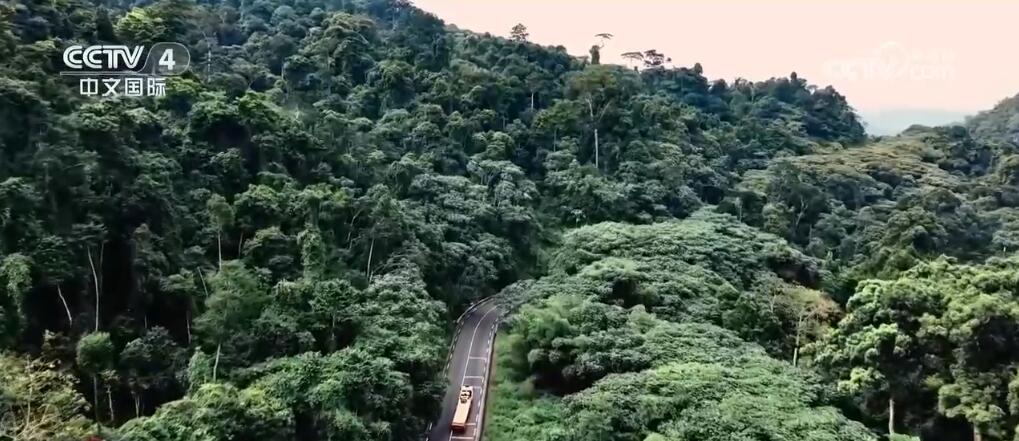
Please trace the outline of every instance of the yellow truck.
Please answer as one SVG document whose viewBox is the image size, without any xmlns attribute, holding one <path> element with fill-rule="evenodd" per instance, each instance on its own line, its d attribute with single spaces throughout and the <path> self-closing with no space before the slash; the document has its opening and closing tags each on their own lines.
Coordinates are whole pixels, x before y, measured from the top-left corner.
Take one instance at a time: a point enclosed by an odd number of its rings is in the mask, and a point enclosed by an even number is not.
<svg viewBox="0 0 1019 441">
<path fill-rule="evenodd" d="M 468 419 L 470 412 L 473 399 L 473 386 L 462 386 L 458 398 L 458 402 L 452 420 L 451 427 L 453 431 L 462 432 L 466 429 Z"/>
</svg>

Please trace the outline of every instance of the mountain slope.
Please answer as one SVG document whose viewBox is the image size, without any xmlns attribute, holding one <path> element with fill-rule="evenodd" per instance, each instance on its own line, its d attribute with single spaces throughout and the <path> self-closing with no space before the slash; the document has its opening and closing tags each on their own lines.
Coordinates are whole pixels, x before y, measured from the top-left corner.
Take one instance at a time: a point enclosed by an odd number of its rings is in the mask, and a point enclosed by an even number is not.
<svg viewBox="0 0 1019 441">
<path fill-rule="evenodd" d="M 1019 148 L 1019 95 L 1003 100 L 992 109 L 977 114 L 967 119 L 966 124 L 975 137 L 991 142 L 995 142 L 1010 147 L 1013 151 Z"/>
<path fill-rule="evenodd" d="M 225 440 L 229 439 L 408 440 L 420 438 L 446 385 L 440 375 L 455 317 L 471 302 L 531 277 L 563 277 L 606 297 L 601 307 L 618 325 L 618 308 L 646 307 L 648 323 L 696 317 L 774 372 L 775 387 L 736 388 L 692 417 L 670 402 L 656 436 L 680 437 L 745 393 L 761 399 L 772 390 L 797 397 L 793 402 L 753 401 L 770 416 L 783 409 L 818 421 L 823 433 L 853 440 L 869 437 L 833 408 L 822 379 L 802 378 L 786 365 L 800 354 L 804 329 L 786 311 L 778 318 L 770 300 L 836 308 L 817 287 L 844 301 L 864 277 L 897 277 L 901 269 L 944 250 L 973 261 L 1014 248 L 1006 221 L 1015 166 L 1003 148 L 949 129 L 933 131 L 908 160 L 869 170 L 859 189 L 881 193 L 862 202 L 811 181 L 823 173 L 798 173 L 790 163 L 816 164 L 817 155 L 866 154 L 864 129 L 842 95 L 797 76 L 731 83 L 705 78 L 701 67 L 671 68 L 651 53 L 640 71 L 570 57 L 563 49 L 457 30 L 401 0 L 329 1 L 150 1 L 16 0 L 0 9 L 0 253 L 0 367 L 23 381 L 1 381 L 4 412 L 41 422 L 27 425 L 0 418 L 3 432 L 40 427 L 22 439 Z M 168 82 L 165 98 L 81 97 L 73 79 L 59 76 L 62 49 L 72 44 L 151 44 L 158 41 L 179 41 L 191 48 L 193 70 Z M 591 382 L 538 384 L 550 392 L 630 390 L 672 381 L 685 369 L 736 376 L 740 365 L 723 366 L 677 362 L 610 382 L 605 390 Z M 602 236 L 644 235 L 640 247 L 617 256 L 578 245 L 597 244 Z M 885 223 L 892 235 L 865 234 L 833 200 L 852 210 L 874 203 L 874 225 Z M 882 257 L 873 265 L 833 250 L 840 234 Z M 659 265 L 720 282 L 709 287 L 653 269 Z M 566 418 L 597 414 L 596 400 L 571 407 Z M 760 429 L 776 436 L 802 431 L 781 423 Z M 810 326 L 811 340 L 835 319 L 827 315 Z M 916 181 L 945 183 L 944 188 L 916 193 Z M 654 275 L 653 291 L 638 290 L 644 270 Z M 551 256 L 563 242 L 585 254 Z M 650 233 L 684 237 L 658 246 Z M 727 250 L 738 259 L 706 263 Z M 754 274 L 735 275 L 737 265 L 755 268 Z M 649 433 L 639 422 L 627 436 Z M 881 413 L 866 409 L 861 419 L 879 418 Z"/>
</svg>

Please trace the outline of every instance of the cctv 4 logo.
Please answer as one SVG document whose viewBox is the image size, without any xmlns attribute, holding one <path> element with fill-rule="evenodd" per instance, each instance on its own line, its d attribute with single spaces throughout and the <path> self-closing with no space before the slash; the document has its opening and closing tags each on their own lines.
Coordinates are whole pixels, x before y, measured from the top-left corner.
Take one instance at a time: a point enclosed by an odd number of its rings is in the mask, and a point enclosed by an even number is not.
<svg viewBox="0 0 1019 441">
<path fill-rule="evenodd" d="M 144 51 L 144 46 L 138 46 L 130 47 L 122 45 L 98 45 L 88 46 L 74 45 L 67 48 L 63 53 L 63 62 L 68 69 L 81 70 L 85 69 L 118 71 L 124 69 L 133 71 L 138 69 L 139 65 L 142 61 L 142 55 Z M 176 63 L 172 49 L 167 49 L 159 56 L 158 65 L 172 71 Z"/>
</svg>

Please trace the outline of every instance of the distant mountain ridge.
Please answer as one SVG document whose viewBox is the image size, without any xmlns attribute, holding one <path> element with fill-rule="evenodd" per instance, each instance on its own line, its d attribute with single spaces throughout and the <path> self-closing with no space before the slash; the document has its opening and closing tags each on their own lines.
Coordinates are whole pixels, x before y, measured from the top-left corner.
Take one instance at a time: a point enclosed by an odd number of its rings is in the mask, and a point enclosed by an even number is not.
<svg viewBox="0 0 1019 441">
<path fill-rule="evenodd" d="M 868 134 L 880 136 L 897 135 L 912 125 L 939 126 L 963 123 L 965 119 L 974 113 L 968 112 L 934 109 L 891 109 L 880 111 L 858 111 L 859 115 L 864 122 Z"/>
</svg>

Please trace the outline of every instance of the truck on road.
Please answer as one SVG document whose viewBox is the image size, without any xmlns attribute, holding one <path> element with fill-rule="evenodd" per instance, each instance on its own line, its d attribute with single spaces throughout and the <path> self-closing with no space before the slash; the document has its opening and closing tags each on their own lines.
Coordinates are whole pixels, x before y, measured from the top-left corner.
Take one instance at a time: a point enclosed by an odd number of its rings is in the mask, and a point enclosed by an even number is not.
<svg viewBox="0 0 1019 441">
<path fill-rule="evenodd" d="M 457 406 L 455 410 L 451 425 L 452 430 L 460 432 L 465 431 L 473 399 L 473 386 L 462 386 L 458 398 Z"/>
</svg>

